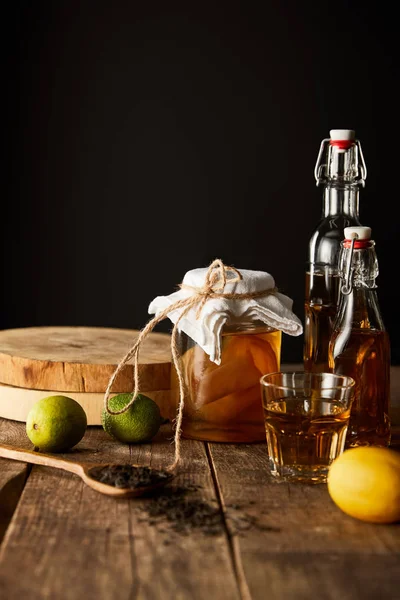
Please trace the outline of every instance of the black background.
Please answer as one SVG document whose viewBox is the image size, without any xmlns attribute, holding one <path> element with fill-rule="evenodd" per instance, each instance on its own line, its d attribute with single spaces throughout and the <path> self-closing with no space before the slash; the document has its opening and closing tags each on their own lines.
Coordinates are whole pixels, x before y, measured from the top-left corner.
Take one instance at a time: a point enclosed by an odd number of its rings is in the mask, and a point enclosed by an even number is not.
<svg viewBox="0 0 400 600">
<path fill-rule="evenodd" d="M 272 273 L 280 290 L 294 299 L 294 310 L 303 321 L 304 274 L 308 240 L 322 212 L 322 190 L 315 186 L 314 167 L 320 143 L 332 128 L 352 128 L 361 142 L 368 170 L 366 189 L 360 191 L 360 221 L 372 227 L 380 265 L 378 299 L 392 341 L 392 364 L 400 363 L 398 268 L 399 192 L 398 167 L 398 21 L 384 3 L 326 2 L 204 3 L 69 1 L 12 2 L 3 18 L 4 45 L 3 94 L 8 103 L 3 115 L 6 145 L 3 196 L 3 285 L 0 328 L 40 325 L 77 325 L 140 328 L 148 321 L 147 305 L 155 296 L 172 293 L 188 269 L 207 265 L 216 257 L 239 268 L 258 269 Z M 283 336 L 282 358 L 286 361 L 301 361 L 303 337 Z M 168 331 L 171 323 L 163 322 L 157 330 Z"/>
</svg>

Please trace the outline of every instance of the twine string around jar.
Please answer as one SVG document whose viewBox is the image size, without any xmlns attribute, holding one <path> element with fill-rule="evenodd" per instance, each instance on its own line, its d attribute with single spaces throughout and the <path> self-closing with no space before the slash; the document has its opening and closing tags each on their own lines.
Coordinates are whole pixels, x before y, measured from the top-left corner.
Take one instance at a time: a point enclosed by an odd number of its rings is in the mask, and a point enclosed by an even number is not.
<svg viewBox="0 0 400 600">
<path fill-rule="evenodd" d="M 171 335 L 171 353 L 173 365 L 176 371 L 179 385 L 179 401 L 175 423 L 174 441 L 175 447 L 175 453 L 174 462 L 167 468 L 171 471 L 175 469 L 180 459 L 180 440 L 184 406 L 185 386 L 184 377 L 180 361 L 180 355 L 178 344 L 179 323 L 189 310 L 197 305 L 196 318 L 200 317 L 201 311 L 205 303 L 212 298 L 237 299 L 237 300 L 252 299 L 277 293 L 276 287 L 261 291 L 241 293 L 229 293 L 223 291 L 227 283 L 236 283 L 243 279 L 241 274 L 235 267 L 225 266 L 221 259 L 216 259 L 210 265 L 207 271 L 203 288 L 197 288 L 181 283 L 178 287 L 194 291 L 191 296 L 177 301 L 169 306 L 152 318 L 140 332 L 135 343 L 119 363 L 110 379 L 104 395 L 104 408 L 111 415 L 117 415 L 126 412 L 133 404 L 140 390 L 139 367 L 139 353 L 140 345 L 157 324 L 167 318 L 169 314 L 180 309 L 184 309 L 174 324 Z M 132 397 L 122 410 L 114 411 L 109 408 L 109 399 L 112 387 L 118 375 L 122 369 L 133 357 L 134 387 Z"/>
</svg>

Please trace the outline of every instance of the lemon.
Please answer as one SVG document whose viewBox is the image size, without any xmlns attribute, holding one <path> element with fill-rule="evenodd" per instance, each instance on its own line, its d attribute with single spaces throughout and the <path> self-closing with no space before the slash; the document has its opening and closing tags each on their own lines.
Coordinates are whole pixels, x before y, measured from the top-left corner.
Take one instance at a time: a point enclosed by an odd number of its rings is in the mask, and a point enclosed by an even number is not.
<svg viewBox="0 0 400 600">
<path fill-rule="evenodd" d="M 133 404 L 126 412 L 116 415 L 111 415 L 104 408 L 102 411 L 101 420 L 104 430 L 115 439 L 121 442 L 128 443 L 139 443 L 150 441 L 157 433 L 163 421 L 161 417 L 158 405 L 151 398 L 139 393 Z M 109 407 L 112 411 L 116 411 L 120 410 L 126 406 L 132 398 L 133 393 L 121 393 L 109 399 Z"/>
<path fill-rule="evenodd" d="M 400 453 L 390 449 L 378 447 L 356 447 L 345 451 L 331 465 L 328 474 L 327 483 L 329 494 L 338 507 L 352 517 L 372 523 L 392 523 L 400 520 Z"/>
<path fill-rule="evenodd" d="M 26 432 L 32 443 L 42 451 L 52 452 L 56 453 L 66 451 L 76 445 L 83 438 L 87 425 L 87 418 L 84 410 L 79 403 L 69 397 L 61 395 L 56 395 L 43 398 L 36 402 L 28 413 L 26 425 Z"/>
</svg>

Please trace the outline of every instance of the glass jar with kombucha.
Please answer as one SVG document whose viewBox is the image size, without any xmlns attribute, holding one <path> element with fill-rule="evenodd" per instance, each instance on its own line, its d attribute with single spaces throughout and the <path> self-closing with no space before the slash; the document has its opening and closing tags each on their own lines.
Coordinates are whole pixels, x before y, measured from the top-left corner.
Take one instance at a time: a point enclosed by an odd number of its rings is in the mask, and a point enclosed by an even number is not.
<svg viewBox="0 0 400 600">
<path fill-rule="evenodd" d="M 221 338 L 221 359 L 220 364 L 213 363 L 204 350 L 184 332 L 179 332 L 179 347 L 181 366 L 186 388 L 183 413 L 182 430 L 182 437 L 200 440 L 220 442 L 250 442 L 265 441 L 265 431 L 259 381 L 262 375 L 280 370 L 282 331 L 272 328 L 258 321 L 246 325 L 232 325 L 224 327 Z M 177 375 L 173 367 L 171 389 L 172 401 L 177 410 L 179 399 L 179 389 Z"/>
</svg>

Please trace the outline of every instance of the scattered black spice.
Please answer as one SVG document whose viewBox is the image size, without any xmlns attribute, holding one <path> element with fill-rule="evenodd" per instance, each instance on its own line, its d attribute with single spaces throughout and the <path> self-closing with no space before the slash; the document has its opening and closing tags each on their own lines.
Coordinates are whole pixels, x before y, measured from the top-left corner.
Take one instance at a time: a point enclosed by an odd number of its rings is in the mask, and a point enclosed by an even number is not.
<svg viewBox="0 0 400 600">
<path fill-rule="evenodd" d="M 160 532 L 165 533 L 165 522 L 170 523 L 170 531 L 182 535 L 187 535 L 196 530 L 208 536 L 215 536 L 223 534 L 225 530 L 224 519 L 219 503 L 214 499 L 207 501 L 190 496 L 190 492 L 198 490 L 201 486 L 191 485 L 176 487 L 166 487 L 143 503 L 137 505 L 137 510 L 146 515 L 138 520 L 145 521 L 150 525 L 156 526 Z M 235 504 L 226 505 L 228 522 L 231 535 L 244 535 L 247 530 L 254 529 L 277 533 L 280 528 L 260 523 L 257 516 L 247 513 L 242 505 Z M 168 545 L 170 540 L 163 542 Z"/>
<path fill-rule="evenodd" d="M 135 489 L 159 484 L 173 477 L 168 471 L 154 469 L 144 466 L 137 466 L 126 464 L 116 464 L 97 467 L 93 467 L 90 471 L 90 476 L 102 483 L 120 488 L 129 489 Z"/>
<path fill-rule="evenodd" d="M 223 521 L 220 509 L 203 500 L 195 498 L 188 497 L 188 492 L 198 489 L 198 486 L 164 488 L 162 492 L 153 497 L 140 508 L 147 513 L 148 519 L 148 523 L 154 525 L 161 525 L 165 520 L 169 522 L 173 531 L 180 534 L 185 535 L 189 534 L 192 530 L 200 530 L 207 535 L 217 535 L 223 533 Z"/>
<path fill-rule="evenodd" d="M 201 486 L 189 484 L 184 486 L 164 487 L 147 498 L 145 502 L 136 505 L 137 510 L 146 515 L 143 519 L 139 517 L 139 521 L 145 521 L 151 526 L 156 526 L 161 533 L 167 533 L 165 526 L 167 521 L 170 527 L 169 531 L 182 535 L 187 535 L 194 530 L 209 536 L 216 536 L 224 533 L 224 518 L 218 502 L 214 499 L 207 501 L 189 496 L 191 492 L 198 490 Z M 156 485 L 162 482 L 167 484 L 172 475 L 167 471 L 154 469 L 147 467 L 124 464 L 93 467 L 90 471 L 90 475 L 100 482 L 120 488 L 134 489 Z M 259 523 L 257 517 L 246 513 L 243 506 L 233 503 L 226 505 L 229 526 L 232 535 L 242 535 L 247 531 L 254 528 L 271 532 L 280 532 L 279 528 Z M 163 542 L 167 545 L 172 541 L 167 539 Z M 253 505 L 255 500 L 248 503 Z"/>
</svg>

